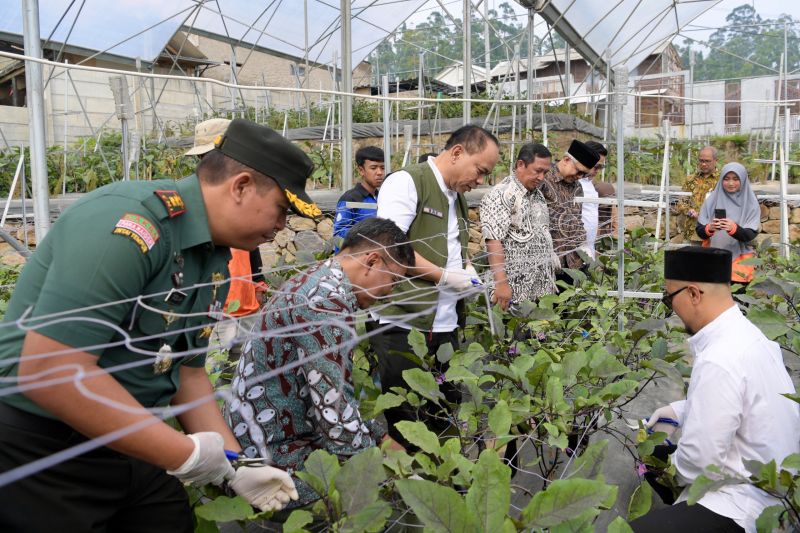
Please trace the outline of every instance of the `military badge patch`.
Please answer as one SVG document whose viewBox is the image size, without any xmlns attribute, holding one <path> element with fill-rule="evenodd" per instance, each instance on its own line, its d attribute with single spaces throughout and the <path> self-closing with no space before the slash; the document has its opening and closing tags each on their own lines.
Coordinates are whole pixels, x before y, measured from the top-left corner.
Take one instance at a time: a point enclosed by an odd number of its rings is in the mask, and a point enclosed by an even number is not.
<svg viewBox="0 0 800 533">
<path fill-rule="evenodd" d="M 169 218 L 173 218 L 186 212 L 186 207 L 184 201 L 177 191 L 173 190 L 156 190 L 154 192 L 164 204 L 167 209 Z"/>
<path fill-rule="evenodd" d="M 143 254 L 151 250 L 160 237 L 158 230 L 154 224 L 146 218 L 140 215 L 132 213 L 125 213 L 122 218 L 118 221 L 112 233 L 117 235 L 121 235 L 129 238 L 135 242 Z"/>
</svg>

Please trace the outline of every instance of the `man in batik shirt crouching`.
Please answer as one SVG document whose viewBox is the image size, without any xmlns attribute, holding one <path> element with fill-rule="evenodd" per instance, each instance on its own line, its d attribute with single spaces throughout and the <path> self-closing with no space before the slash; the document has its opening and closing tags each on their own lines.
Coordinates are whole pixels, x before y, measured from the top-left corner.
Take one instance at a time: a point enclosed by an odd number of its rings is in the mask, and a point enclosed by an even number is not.
<svg viewBox="0 0 800 533">
<path fill-rule="evenodd" d="M 372 218 L 358 223 L 348 232 L 339 254 L 292 277 L 277 291 L 263 309 L 263 322 L 252 333 L 252 339 L 246 342 L 232 384 L 232 400 L 225 409 L 228 421 L 246 456 L 263 458 L 265 463 L 285 470 L 291 474 L 302 469 L 308 455 L 318 449 L 346 458 L 389 439 L 380 424 L 362 420 L 352 380 L 352 349 L 358 342 L 355 326 L 357 314 L 389 294 L 394 284 L 406 275 L 407 268 L 414 266 L 414 253 L 403 232 L 391 220 Z M 290 504 L 288 509 L 306 505 L 320 497 L 300 479 L 295 480 L 300 499 Z"/>
</svg>

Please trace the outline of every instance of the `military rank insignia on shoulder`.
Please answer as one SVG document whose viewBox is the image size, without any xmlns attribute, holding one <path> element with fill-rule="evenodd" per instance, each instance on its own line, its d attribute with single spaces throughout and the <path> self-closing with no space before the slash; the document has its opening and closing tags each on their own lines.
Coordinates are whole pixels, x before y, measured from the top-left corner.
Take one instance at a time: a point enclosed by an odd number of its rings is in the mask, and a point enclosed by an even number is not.
<svg viewBox="0 0 800 533">
<path fill-rule="evenodd" d="M 154 192 L 164 204 L 167 210 L 169 218 L 173 218 L 186 212 L 186 206 L 180 194 L 175 190 L 155 190 Z"/>
<path fill-rule="evenodd" d="M 146 253 L 150 251 L 159 239 L 160 235 L 156 226 L 148 219 L 140 215 L 132 213 L 125 213 L 121 219 L 116 224 L 111 234 L 124 236 L 134 241 L 137 245 L 142 253 Z"/>
<path fill-rule="evenodd" d="M 316 204 L 308 203 L 301 199 L 295 194 L 286 188 L 285 194 L 292 206 L 298 213 L 311 218 L 315 218 L 321 216 L 322 212 Z"/>
</svg>

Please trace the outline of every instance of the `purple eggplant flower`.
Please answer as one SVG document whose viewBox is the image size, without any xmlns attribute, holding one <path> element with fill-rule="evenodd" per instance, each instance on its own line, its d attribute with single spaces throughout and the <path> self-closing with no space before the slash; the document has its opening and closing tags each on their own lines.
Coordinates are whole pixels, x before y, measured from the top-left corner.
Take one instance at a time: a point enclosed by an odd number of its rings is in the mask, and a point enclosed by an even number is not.
<svg viewBox="0 0 800 533">
<path fill-rule="evenodd" d="M 537 340 L 541 341 L 545 341 L 546 339 L 547 338 L 545 333 L 541 332 L 537 334 Z"/>
<path fill-rule="evenodd" d="M 435 379 L 436 379 L 436 383 L 440 385 L 444 383 L 445 382 L 445 378 L 444 374 L 438 374 Z"/>
<path fill-rule="evenodd" d="M 648 470 L 646 464 L 642 463 L 638 463 L 637 466 L 637 473 L 639 477 L 643 477 L 647 472 Z"/>
</svg>

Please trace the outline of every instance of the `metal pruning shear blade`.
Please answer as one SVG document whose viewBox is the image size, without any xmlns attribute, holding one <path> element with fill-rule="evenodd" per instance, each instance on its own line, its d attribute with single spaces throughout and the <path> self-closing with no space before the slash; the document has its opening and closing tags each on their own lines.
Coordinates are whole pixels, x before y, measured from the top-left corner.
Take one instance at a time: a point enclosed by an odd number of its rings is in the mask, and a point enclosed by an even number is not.
<svg viewBox="0 0 800 533">
<path fill-rule="evenodd" d="M 267 462 L 264 458 L 258 457 L 252 458 L 242 457 L 244 458 L 239 458 L 232 462 L 233 468 L 244 467 L 259 467 L 268 466 Z"/>
</svg>

